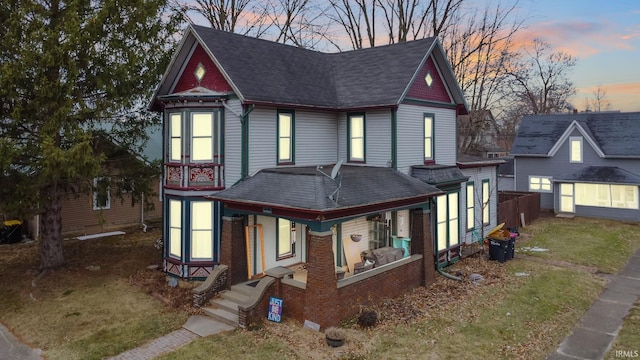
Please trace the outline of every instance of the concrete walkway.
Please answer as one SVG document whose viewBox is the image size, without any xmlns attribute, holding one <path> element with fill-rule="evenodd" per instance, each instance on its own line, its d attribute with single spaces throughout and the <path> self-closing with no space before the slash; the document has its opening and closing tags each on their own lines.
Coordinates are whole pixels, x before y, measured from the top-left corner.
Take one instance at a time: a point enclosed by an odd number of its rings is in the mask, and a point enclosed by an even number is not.
<svg viewBox="0 0 640 360">
<path fill-rule="evenodd" d="M 192 315 L 182 329 L 177 330 L 154 340 L 144 345 L 127 351 L 121 354 L 111 358 L 108 360 L 149 360 L 161 355 L 172 351 L 189 343 L 199 337 L 204 337 L 224 331 L 234 329 L 233 327 L 215 320 L 209 317 L 200 315 Z"/>
<path fill-rule="evenodd" d="M 23 360 L 42 360 L 41 351 L 40 349 L 32 349 L 21 341 L 10 331 L 2 324 L 0 322 L 0 359 Z"/>
<path fill-rule="evenodd" d="M 587 311 L 582 319 L 574 328 L 571 333 L 560 345 L 556 351 L 548 356 L 546 360 L 589 360 L 602 359 L 610 349 L 620 329 L 624 319 L 633 305 L 640 296 L 640 248 L 629 260 L 625 267 L 617 274 L 609 277 L 609 281 L 605 289 L 600 296 Z M 640 349 L 624 349 L 631 351 L 640 351 Z"/>
</svg>

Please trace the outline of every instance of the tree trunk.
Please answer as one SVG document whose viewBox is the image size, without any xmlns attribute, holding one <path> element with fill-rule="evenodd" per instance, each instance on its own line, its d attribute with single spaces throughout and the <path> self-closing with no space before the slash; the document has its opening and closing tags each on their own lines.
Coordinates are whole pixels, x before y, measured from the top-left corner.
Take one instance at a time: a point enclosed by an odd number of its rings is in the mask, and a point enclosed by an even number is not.
<svg viewBox="0 0 640 360">
<path fill-rule="evenodd" d="M 41 271 L 57 268 L 63 265 L 64 261 L 61 232 L 62 228 L 61 207 L 61 197 L 59 188 L 57 184 L 51 184 L 45 188 L 44 193 L 43 213 L 40 218 L 41 238 L 41 260 L 40 269 Z"/>
</svg>

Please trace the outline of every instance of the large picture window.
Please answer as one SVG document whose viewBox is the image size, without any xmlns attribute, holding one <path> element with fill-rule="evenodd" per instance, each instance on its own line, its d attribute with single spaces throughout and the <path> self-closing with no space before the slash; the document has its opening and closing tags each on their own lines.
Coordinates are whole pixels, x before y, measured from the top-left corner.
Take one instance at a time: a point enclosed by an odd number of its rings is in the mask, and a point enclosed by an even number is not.
<svg viewBox="0 0 640 360">
<path fill-rule="evenodd" d="M 537 176 L 529 176 L 529 191 L 536 192 L 552 192 L 552 187 L 551 183 L 552 179 L 551 177 Z"/>
<path fill-rule="evenodd" d="M 365 119 L 363 114 L 359 114 L 357 115 L 350 115 L 348 118 L 348 155 L 349 161 L 356 162 L 365 162 Z"/>
<path fill-rule="evenodd" d="M 170 256 L 180 258 L 182 257 L 182 230 L 182 202 L 178 200 L 170 199 L 169 202 L 169 245 L 168 247 Z"/>
<path fill-rule="evenodd" d="M 458 200 L 458 193 L 455 192 L 436 197 L 437 241 L 437 250 L 440 251 L 444 250 L 459 244 L 459 223 Z"/>
<path fill-rule="evenodd" d="M 278 111 L 278 141 L 277 145 L 278 159 L 278 164 L 290 164 L 294 163 L 294 135 L 295 131 L 294 122 L 294 116 L 293 112 L 283 111 Z"/>
<path fill-rule="evenodd" d="M 638 186 L 626 185 L 592 184 L 582 183 L 575 183 L 575 205 L 603 207 L 630 209 L 639 209 L 638 196 Z"/>
<path fill-rule="evenodd" d="M 425 114 L 424 117 L 424 162 L 430 162 L 434 160 L 434 116 L 431 114 Z"/>
<path fill-rule="evenodd" d="M 213 247 L 213 216 L 212 212 L 213 208 L 213 202 L 209 201 L 191 202 L 191 259 L 212 259 L 213 255 L 212 251 Z"/>
</svg>

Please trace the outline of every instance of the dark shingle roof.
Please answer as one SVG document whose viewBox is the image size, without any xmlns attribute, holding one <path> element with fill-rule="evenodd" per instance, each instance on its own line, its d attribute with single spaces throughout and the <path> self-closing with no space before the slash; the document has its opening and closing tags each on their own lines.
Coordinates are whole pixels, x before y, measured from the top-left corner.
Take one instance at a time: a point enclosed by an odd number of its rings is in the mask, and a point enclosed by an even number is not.
<svg viewBox="0 0 640 360">
<path fill-rule="evenodd" d="M 204 27 L 193 25 L 193 30 L 211 52 L 223 72 L 227 74 L 236 90 L 244 101 L 251 102 L 312 106 L 338 109 L 398 104 L 416 72 L 433 46 L 435 38 L 431 38 L 372 48 L 331 54 L 317 52 Z"/>
<path fill-rule="evenodd" d="M 316 211 L 323 211 L 364 206 L 420 197 L 431 194 L 439 194 L 441 190 L 390 168 L 342 165 L 336 181 L 325 175 L 331 173 L 332 165 L 319 170 L 310 166 L 275 168 L 265 169 L 227 189 L 212 195 L 212 199 L 223 201 L 231 201 L 264 206 L 275 206 Z M 336 203 L 331 198 L 338 187 L 341 183 L 341 188 L 336 194 Z"/>
<path fill-rule="evenodd" d="M 457 166 L 441 165 L 419 165 L 411 167 L 411 176 L 416 178 L 428 184 L 431 184 L 436 186 L 441 185 L 445 185 L 459 183 L 467 181 L 469 177 L 464 175 Z"/>
<path fill-rule="evenodd" d="M 640 185 L 640 175 L 617 167 L 609 166 L 589 166 L 571 174 L 564 176 L 557 177 L 555 181 L 587 182 L 600 183 L 629 184 Z"/>
<path fill-rule="evenodd" d="M 587 136 L 591 138 L 606 156 L 617 157 L 640 157 L 640 142 L 636 139 L 640 138 L 640 112 L 622 113 L 618 112 L 588 113 L 526 116 L 521 122 L 511 150 L 511 155 L 547 155 L 554 146 L 574 121 L 581 126 Z"/>
</svg>

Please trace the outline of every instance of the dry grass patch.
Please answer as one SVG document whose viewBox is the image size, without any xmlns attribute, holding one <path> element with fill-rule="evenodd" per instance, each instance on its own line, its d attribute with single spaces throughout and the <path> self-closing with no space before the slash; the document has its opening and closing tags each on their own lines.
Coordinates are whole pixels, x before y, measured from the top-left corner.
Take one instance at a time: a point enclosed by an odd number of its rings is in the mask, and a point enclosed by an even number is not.
<svg viewBox="0 0 640 360">
<path fill-rule="evenodd" d="M 163 274 L 159 271 L 145 270 L 147 266 L 161 262 L 160 251 L 154 248 L 154 241 L 161 236 L 159 230 L 144 233 L 134 230 L 127 235 L 81 241 L 74 239 L 65 240 L 64 248 L 67 265 L 56 271 L 38 275 L 39 251 L 38 244 L 34 242 L 0 246 L 0 285 L 3 290 L 0 294 L 0 318 L 12 331 L 32 346 L 42 349 L 47 359 L 98 359 L 116 354 L 137 346 L 180 327 L 186 320 L 188 314 L 164 305 L 157 297 L 149 296 L 151 292 L 135 284 L 131 281 L 146 276 L 153 279 L 154 288 L 163 289 L 168 288 Z M 188 288 L 175 291 L 188 292 Z"/>
</svg>

